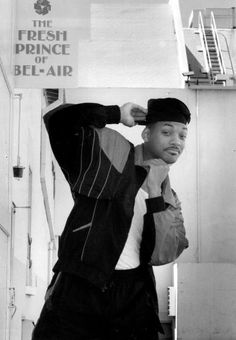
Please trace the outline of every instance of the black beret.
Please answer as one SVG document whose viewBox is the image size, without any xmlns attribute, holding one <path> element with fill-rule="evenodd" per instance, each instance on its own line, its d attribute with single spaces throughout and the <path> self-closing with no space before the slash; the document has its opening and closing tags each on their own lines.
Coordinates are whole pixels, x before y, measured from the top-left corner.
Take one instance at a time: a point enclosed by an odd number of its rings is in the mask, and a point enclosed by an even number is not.
<svg viewBox="0 0 236 340">
<path fill-rule="evenodd" d="M 157 99 L 152 99 L 148 100 L 148 110 L 146 118 L 146 125 L 149 124 L 155 123 L 159 121 L 170 121 L 179 122 L 185 124 L 189 123 L 191 118 L 191 116 L 190 112 L 188 108 L 183 102 L 178 99 L 174 98 L 161 98 Z"/>
</svg>

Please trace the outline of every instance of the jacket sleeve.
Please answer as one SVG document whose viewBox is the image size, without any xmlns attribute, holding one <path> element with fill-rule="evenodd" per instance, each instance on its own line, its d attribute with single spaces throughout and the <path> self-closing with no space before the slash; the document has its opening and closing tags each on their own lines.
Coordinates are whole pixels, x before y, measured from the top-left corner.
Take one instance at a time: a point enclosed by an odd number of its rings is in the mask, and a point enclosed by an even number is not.
<svg viewBox="0 0 236 340">
<path fill-rule="evenodd" d="M 181 205 L 175 192 L 172 190 L 175 202 L 175 206 L 165 203 L 164 199 L 161 195 L 160 197 L 146 199 L 147 212 L 144 216 L 143 247 L 142 251 L 150 265 L 161 265 L 169 263 L 175 260 L 182 253 L 184 249 L 188 247 L 188 241 L 185 236 L 186 232 L 185 231 L 181 209 Z"/>
<path fill-rule="evenodd" d="M 94 163 L 99 156 L 100 150 L 99 137 L 96 131 L 103 130 L 106 124 L 119 123 L 120 119 L 120 110 L 118 106 L 108 106 L 92 103 L 83 103 L 81 104 L 64 104 L 49 112 L 44 116 L 44 120 L 49 136 L 50 142 L 54 155 L 58 162 L 62 170 L 72 189 L 76 190 L 75 185 L 79 186 L 81 190 L 81 193 L 87 193 L 89 184 L 85 179 L 86 175 L 95 176 L 96 174 L 90 173 L 94 169 L 95 172 L 95 163 Z M 78 180 L 79 173 L 80 175 L 82 184 Z"/>
<path fill-rule="evenodd" d="M 75 152 L 78 144 L 78 135 L 82 133 L 82 127 L 86 128 L 86 132 L 87 134 L 91 133 L 91 126 L 98 128 L 103 128 L 106 124 L 119 123 L 120 119 L 120 111 L 118 106 L 105 106 L 93 103 L 83 103 L 81 104 L 64 104 L 48 112 L 44 117 L 44 121 L 48 132 L 52 149 L 60 165 L 67 167 L 75 156 Z"/>
</svg>

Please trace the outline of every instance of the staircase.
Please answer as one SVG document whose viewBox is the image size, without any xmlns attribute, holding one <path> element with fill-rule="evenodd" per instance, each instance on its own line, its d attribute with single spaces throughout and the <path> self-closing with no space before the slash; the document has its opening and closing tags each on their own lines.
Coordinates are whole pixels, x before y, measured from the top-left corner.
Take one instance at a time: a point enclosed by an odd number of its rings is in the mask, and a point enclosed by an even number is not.
<svg viewBox="0 0 236 340">
<path fill-rule="evenodd" d="M 200 10 L 198 23 L 199 28 L 197 33 L 199 33 L 201 44 L 201 50 L 203 53 L 205 64 L 204 68 L 201 70 L 200 74 L 195 75 L 194 72 L 190 72 L 187 82 L 188 84 L 212 86 L 226 86 L 227 77 L 219 39 L 213 12 L 211 12 L 211 18 L 205 18 L 201 12 Z"/>
<path fill-rule="evenodd" d="M 210 70 L 211 75 L 211 79 L 216 81 L 213 83 L 223 85 L 224 83 L 224 81 L 220 80 L 215 80 L 216 78 L 217 75 L 222 74 L 223 74 L 223 71 L 220 63 L 219 54 L 217 50 L 217 48 L 212 29 L 208 27 L 205 27 L 205 33 L 207 46 L 209 53 L 209 64 L 211 65 Z"/>
<path fill-rule="evenodd" d="M 224 77 L 226 73 L 220 45 L 217 30 L 214 15 L 211 11 L 210 24 L 209 26 L 209 21 L 204 18 L 201 12 L 199 12 L 199 28 L 200 38 L 202 42 L 203 52 L 205 56 L 206 68 L 208 76 L 209 84 L 214 85 L 226 86 L 226 76 L 224 80 Z"/>
</svg>

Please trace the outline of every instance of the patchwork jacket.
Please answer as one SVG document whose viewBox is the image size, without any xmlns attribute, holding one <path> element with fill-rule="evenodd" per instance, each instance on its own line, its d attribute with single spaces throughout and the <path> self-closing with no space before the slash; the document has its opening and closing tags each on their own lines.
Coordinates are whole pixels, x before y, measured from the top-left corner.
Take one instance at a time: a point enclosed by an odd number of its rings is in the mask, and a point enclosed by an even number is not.
<svg viewBox="0 0 236 340">
<path fill-rule="evenodd" d="M 59 243 L 58 260 L 54 267 L 55 272 L 63 271 L 77 274 L 99 287 L 105 287 L 117 263 L 126 242 L 132 220 L 135 197 L 146 177 L 148 169 L 143 166 L 140 146 L 136 147 L 117 132 L 105 126 L 108 124 L 120 123 L 120 110 L 118 106 L 107 106 L 91 103 L 83 104 L 64 104 L 46 114 L 44 118 L 53 152 L 69 184 L 74 201 L 74 206 L 68 218 Z M 144 226 L 140 254 L 140 260 L 142 264 L 159 265 L 174 261 L 188 245 L 185 233 L 180 203 L 174 191 L 170 189 L 169 178 L 166 179 L 162 196 L 154 198 L 146 199 L 147 212 L 144 216 Z"/>
</svg>

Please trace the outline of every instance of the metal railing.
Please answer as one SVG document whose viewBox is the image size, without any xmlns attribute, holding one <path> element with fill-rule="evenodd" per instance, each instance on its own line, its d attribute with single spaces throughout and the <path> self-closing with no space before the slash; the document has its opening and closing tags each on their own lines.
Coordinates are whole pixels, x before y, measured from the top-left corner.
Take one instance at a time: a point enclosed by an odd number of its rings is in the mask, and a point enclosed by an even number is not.
<svg viewBox="0 0 236 340">
<path fill-rule="evenodd" d="M 203 20 L 202 14 L 203 13 L 199 12 L 199 27 L 200 39 L 202 43 L 203 48 L 203 52 L 205 61 L 206 71 L 208 73 L 209 77 L 209 82 L 212 83 L 213 79 L 212 69 L 212 65 L 209 50 L 207 40 L 205 32 L 205 28 Z"/>
<path fill-rule="evenodd" d="M 226 47 L 226 50 L 221 49 L 222 52 L 227 52 L 227 54 L 229 58 L 230 63 L 230 67 L 226 67 L 226 72 L 227 74 L 227 69 L 232 71 L 232 75 L 230 76 L 235 77 L 235 72 L 233 63 L 230 51 L 228 42 L 226 37 L 222 32 L 218 32 L 218 35 L 221 35 L 224 39 Z M 222 54 L 223 56 L 223 53 Z"/>
<path fill-rule="evenodd" d="M 211 25 L 213 37 L 216 49 L 217 57 L 218 59 L 221 72 L 221 74 L 226 74 L 226 70 L 222 54 L 221 49 L 220 42 L 218 36 L 215 19 L 214 16 L 213 12 L 211 12 Z"/>
</svg>

